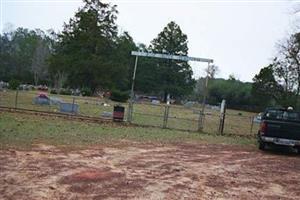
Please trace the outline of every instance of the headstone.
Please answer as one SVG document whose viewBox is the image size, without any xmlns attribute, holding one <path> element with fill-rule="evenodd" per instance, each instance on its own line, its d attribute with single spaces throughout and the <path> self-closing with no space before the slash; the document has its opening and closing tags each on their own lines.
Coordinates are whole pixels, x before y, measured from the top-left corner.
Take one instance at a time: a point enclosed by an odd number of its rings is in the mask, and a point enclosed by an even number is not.
<svg viewBox="0 0 300 200">
<path fill-rule="evenodd" d="M 112 112 L 110 112 L 104 111 L 103 113 L 102 111 L 101 117 L 108 118 L 112 118 L 113 114 L 112 116 Z"/>
<path fill-rule="evenodd" d="M 60 103 L 60 112 L 74 113 L 78 113 L 79 111 L 79 106 L 78 104 L 68 103 Z"/>
<path fill-rule="evenodd" d="M 151 103 L 155 105 L 161 104 L 160 103 L 160 101 L 158 100 L 152 100 Z"/>
</svg>

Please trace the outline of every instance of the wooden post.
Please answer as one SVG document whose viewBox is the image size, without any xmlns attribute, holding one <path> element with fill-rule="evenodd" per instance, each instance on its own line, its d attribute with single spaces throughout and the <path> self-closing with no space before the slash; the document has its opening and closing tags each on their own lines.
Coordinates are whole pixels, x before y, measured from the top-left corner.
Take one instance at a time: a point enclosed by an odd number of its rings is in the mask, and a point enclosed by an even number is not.
<svg viewBox="0 0 300 200">
<path fill-rule="evenodd" d="M 252 134 L 254 122 L 254 117 L 256 116 L 253 116 L 250 118 L 251 122 L 250 134 Z"/>
<path fill-rule="evenodd" d="M 200 133 L 203 129 L 204 125 L 204 120 L 205 116 L 204 118 L 204 113 L 201 112 L 203 111 L 199 111 L 198 126 L 198 130 Z"/>
<path fill-rule="evenodd" d="M 72 114 L 74 114 L 74 107 L 75 101 L 75 97 L 73 97 L 72 108 Z"/>
<path fill-rule="evenodd" d="M 19 89 L 16 90 L 15 103 L 15 110 L 17 107 L 18 101 L 18 97 Z"/>
<path fill-rule="evenodd" d="M 49 101 L 48 112 L 52 111 L 51 110 L 51 101 L 50 96 L 51 92 L 49 92 Z"/>
</svg>

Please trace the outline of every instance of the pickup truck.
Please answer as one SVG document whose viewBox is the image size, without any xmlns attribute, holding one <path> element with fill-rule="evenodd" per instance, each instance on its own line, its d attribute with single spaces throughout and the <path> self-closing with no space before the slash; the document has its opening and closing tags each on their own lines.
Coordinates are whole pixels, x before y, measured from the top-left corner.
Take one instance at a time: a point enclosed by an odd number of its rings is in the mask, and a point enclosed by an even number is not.
<svg viewBox="0 0 300 200">
<path fill-rule="evenodd" d="M 258 139 L 259 149 L 264 150 L 267 145 L 276 145 L 287 146 L 292 147 L 297 149 L 298 153 L 300 153 L 300 113 L 293 110 L 273 108 L 268 108 L 262 115 L 260 126 L 258 133 Z"/>
</svg>

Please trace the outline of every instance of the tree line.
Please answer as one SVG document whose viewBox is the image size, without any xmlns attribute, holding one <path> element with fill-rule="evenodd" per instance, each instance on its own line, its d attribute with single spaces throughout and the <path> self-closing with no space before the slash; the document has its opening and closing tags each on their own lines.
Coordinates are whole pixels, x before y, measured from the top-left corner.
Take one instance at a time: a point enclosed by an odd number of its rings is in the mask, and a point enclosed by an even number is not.
<svg viewBox="0 0 300 200">
<path fill-rule="evenodd" d="M 34 30 L 30 30 L 25 28 L 17 28 L 16 30 L 7 32 L 0 35 L 0 80 L 7 81 L 14 79 L 24 83 L 29 83 L 36 84 L 40 83 L 43 84 L 49 82 L 48 71 L 48 65 L 47 60 L 53 50 L 54 41 L 53 40 L 51 31 L 45 32 L 38 29 Z"/>
<path fill-rule="evenodd" d="M 80 8 L 68 22 L 64 24 L 62 32 L 56 33 L 53 31 L 31 30 L 24 28 L 19 28 L 15 30 L 1 34 L 0 67 L 0 80 L 8 81 L 14 79 L 26 84 L 46 84 L 56 88 L 61 88 L 65 87 L 70 88 L 88 89 L 93 92 L 109 90 L 128 91 L 130 88 L 135 57 L 131 56 L 131 51 L 136 50 L 159 53 L 186 55 L 188 54 L 188 42 L 186 34 L 183 33 L 179 25 L 172 21 L 154 38 L 149 46 L 142 44 L 136 44 L 128 32 L 120 32 L 116 23 L 118 15 L 117 6 L 102 2 L 98 0 L 84 0 L 84 6 Z M 193 72 L 189 64 L 183 61 L 177 61 L 141 58 L 139 62 L 137 73 L 137 77 L 136 90 L 140 92 L 163 95 L 170 94 L 177 98 L 179 98 L 191 92 L 195 82 L 192 76 Z"/>
<path fill-rule="evenodd" d="M 136 44 L 128 32 L 120 32 L 116 22 L 118 15 L 117 6 L 105 3 L 99 0 L 83 0 L 84 4 L 64 26 L 62 31 L 57 33 L 52 30 L 44 31 L 39 29 L 31 30 L 22 27 L 0 34 L 0 80 L 7 82 L 13 80 L 21 83 L 38 85 L 45 84 L 54 88 L 68 88 L 88 90 L 92 93 L 99 91 L 117 91 L 128 92 L 130 89 L 135 58 L 130 54 L 133 50 L 148 52 L 180 55 L 184 56 L 188 55 L 188 39 L 186 34 L 182 32 L 180 26 L 173 21 L 169 22 L 157 36 L 151 41 L 150 45 Z M 207 104 L 218 104 L 222 99 L 226 99 L 229 107 L 252 110 L 258 110 L 268 106 L 290 106 L 299 107 L 300 79 L 300 33 L 296 33 L 278 46 L 278 53 L 270 65 L 263 68 L 253 79 L 253 83 L 244 83 L 231 76 L 227 80 L 216 78 L 217 68 L 210 65 L 206 71 L 209 78 Z M 194 100 L 202 102 L 206 77 L 195 80 L 193 76 L 193 72 L 188 62 L 140 57 L 137 68 L 135 90 L 139 93 L 161 96 L 165 101 L 168 93 L 177 100 L 186 99 Z"/>
<path fill-rule="evenodd" d="M 267 66 L 263 67 L 253 78 L 253 83 L 242 82 L 231 76 L 227 80 L 223 79 L 214 78 L 215 69 L 206 69 L 207 75 L 210 79 L 208 86 L 208 96 L 207 103 L 212 104 L 217 104 L 225 99 L 229 108 L 242 109 L 252 111 L 260 111 L 268 107 L 287 107 L 291 106 L 296 109 L 300 109 L 300 101 L 299 97 L 300 91 L 300 33 L 295 33 L 277 44 L 277 52 L 271 63 Z M 190 97 L 201 102 L 203 96 L 199 95 L 204 93 L 205 78 L 201 78 L 197 81 L 193 95 Z"/>
<path fill-rule="evenodd" d="M 260 111 L 265 108 L 260 102 L 256 100 L 252 93 L 252 89 L 253 83 L 247 82 L 243 82 L 237 79 L 231 74 L 227 79 L 221 78 L 209 77 L 207 89 L 207 95 L 206 104 L 219 105 L 225 98 L 228 108 L 244 110 L 253 111 Z M 202 77 L 197 80 L 193 93 L 189 97 L 189 99 L 203 103 L 203 95 L 205 92 L 205 87 L 206 77 Z"/>
</svg>

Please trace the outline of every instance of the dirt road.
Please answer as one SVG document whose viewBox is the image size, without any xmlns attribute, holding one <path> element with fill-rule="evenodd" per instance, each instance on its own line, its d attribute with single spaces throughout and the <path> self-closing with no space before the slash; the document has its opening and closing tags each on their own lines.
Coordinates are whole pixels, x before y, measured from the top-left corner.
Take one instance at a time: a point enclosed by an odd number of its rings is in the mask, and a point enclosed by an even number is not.
<svg viewBox="0 0 300 200">
<path fill-rule="evenodd" d="M 300 157 L 294 154 L 280 154 L 272 152 L 263 153 L 251 148 L 245 148 L 227 145 L 195 144 L 175 144 L 163 145 L 126 142 L 120 144 L 92 147 L 82 150 L 68 150 L 42 144 L 38 144 L 29 151 L 4 150 L 0 151 L 0 199 L 105 199 L 273 199 L 300 199 Z"/>
</svg>

